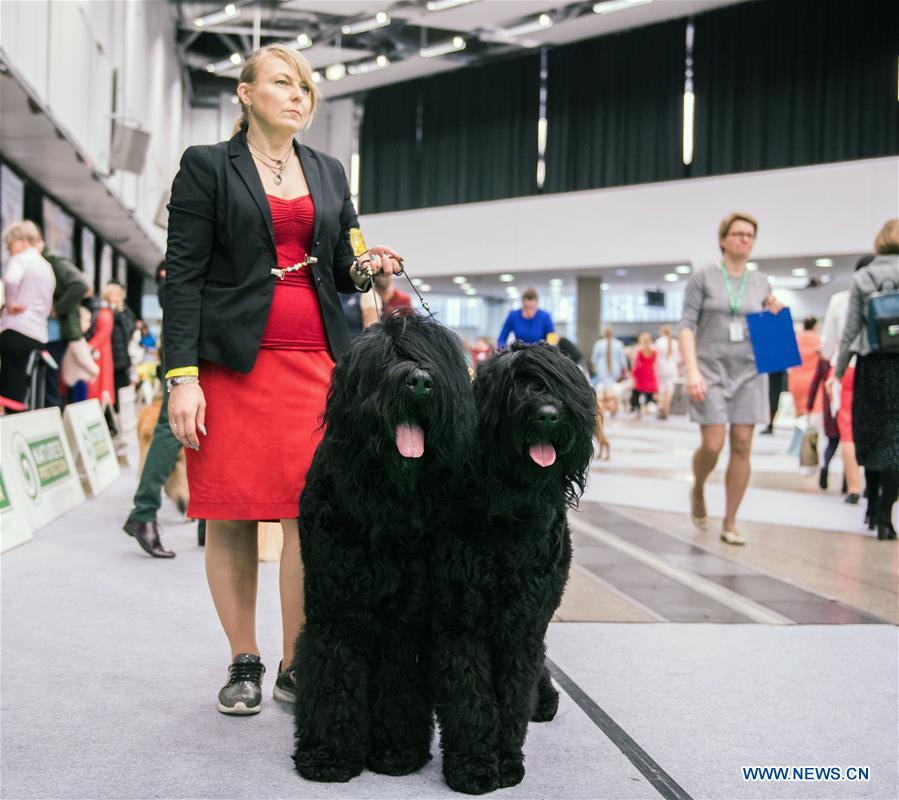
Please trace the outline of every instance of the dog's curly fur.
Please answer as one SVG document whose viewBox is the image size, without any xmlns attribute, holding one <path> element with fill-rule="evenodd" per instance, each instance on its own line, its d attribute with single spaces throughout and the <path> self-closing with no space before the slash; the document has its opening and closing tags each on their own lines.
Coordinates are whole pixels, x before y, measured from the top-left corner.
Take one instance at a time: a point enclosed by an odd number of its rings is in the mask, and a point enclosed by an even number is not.
<svg viewBox="0 0 899 800">
<path fill-rule="evenodd" d="M 565 588 L 571 559 L 571 541 L 565 513 L 583 494 L 592 456 L 592 441 L 597 413 L 594 393 L 582 372 L 553 346 L 541 344 L 514 347 L 480 365 L 473 387 L 479 415 L 477 454 L 466 519 L 453 531 L 443 532 L 435 549 L 433 573 L 434 680 L 437 715 L 440 723 L 444 778 L 454 790 L 477 794 L 518 784 L 524 776 L 522 748 L 529 720 L 552 720 L 558 707 L 558 696 L 545 665 L 544 634 Z M 556 462 L 544 467 L 529 455 L 534 445 L 552 445 Z"/>
<path fill-rule="evenodd" d="M 430 561 L 435 533 L 452 513 L 477 419 L 465 356 L 459 339 L 441 325 L 418 316 L 396 316 L 359 335 L 335 367 L 324 416 L 325 434 L 315 454 L 300 502 L 301 551 L 305 569 L 305 607 L 307 621 L 295 651 L 297 682 L 295 766 L 304 778 L 321 781 L 348 781 L 364 768 L 394 776 L 410 773 L 428 763 L 433 729 L 433 704 L 430 683 Z M 400 454 L 397 425 L 413 422 L 423 430 L 424 453 L 416 459 Z M 431 388 L 423 395 L 422 372 L 427 373 Z M 413 373 L 419 377 L 418 395 Z"/>
</svg>

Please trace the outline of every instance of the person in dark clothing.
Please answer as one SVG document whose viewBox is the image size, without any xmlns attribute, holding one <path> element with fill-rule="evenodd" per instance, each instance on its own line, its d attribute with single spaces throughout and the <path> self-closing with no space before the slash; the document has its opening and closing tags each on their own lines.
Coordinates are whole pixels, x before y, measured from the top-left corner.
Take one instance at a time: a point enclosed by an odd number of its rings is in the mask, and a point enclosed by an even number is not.
<svg viewBox="0 0 899 800">
<path fill-rule="evenodd" d="M 67 257 L 49 252 L 44 247 L 43 256 L 51 265 L 56 281 L 56 286 L 53 298 L 53 314 L 49 321 L 49 338 L 47 349 L 58 366 L 54 369 L 48 365 L 46 371 L 45 406 L 63 408 L 67 401 L 60 388 L 59 368 L 70 342 L 80 339 L 82 335 L 80 324 L 80 307 L 82 300 L 90 295 L 90 284 L 88 278 Z"/>
<path fill-rule="evenodd" d="M 111 282 L 104 291 L 104 295 L 109 302 L 112 310 L 114 319 L 111 339 L 114 376 L 115 395 L 113 404 L 117 413 L 119 411 L 118 402 L 118 394 L 119 390 L 131 384 L 131 361 L 129 353 L 129 346 L 136 327 L 136 318 L 133 312 L 125 303 L 125 290 L 119 283 Z"/>
<path fill-rule="evenodd" d="M 162 502 L 162 488 L 171 473 L 182 446 L 172 433 L 168 418 L 168 394 L 163 380 L 163 394 L 160 414 L 153 433 L 153 437 L 145 459 L 143 470 L 133 500 L 133 507 L 123 528 L 128 535 L 134 537 L 143 550 L 155 558 L 173 558 L 176 554 L 163 546 L 160 537 L 162 530 L 156 518 Z M 164 307 L 165 261 L 158 266 L 156 275 L 157 291 L 160 307 Z M 198 536 L 201 545 L 205 540 L 205 522 L 201 521 Z M 160 365 L 164 363 L 160 336 Z M 161 372 L 164 376 L 164 367 Z"/>
<path fill-rule="evenodd" d="M 760 432 L 763 434 L 773 434 L 774 430 L 774 422 L 778 411 L 780 398 L 781 394 L 786 390 L 787 382 L 787 371 L 769 373 L 769 398 L 770 420 L 769 425 Z"/>
<path fill-rule="evenodd" d="M 899 218 L 888 220 L 875 240 L 876 258 L 867 266 L 855 272 L 850 291 L 847 321 L 842 335 L 839 357 L 835 369 L 836 378 L 842 379 L 854 353 L 857 357 L 852 400 L 852 430 L 858 464 L 864 466 L 870 506 L 868 515 L 871 528 L 876 527 L 878 540 L 896 540 L 897 534 L 892 522 L 892 511 L 899 495 L 899 349 L 872 337 L 869 327 L 870 298 L 882 292 L 896 292 L 899 287 Z"/>
</svg>

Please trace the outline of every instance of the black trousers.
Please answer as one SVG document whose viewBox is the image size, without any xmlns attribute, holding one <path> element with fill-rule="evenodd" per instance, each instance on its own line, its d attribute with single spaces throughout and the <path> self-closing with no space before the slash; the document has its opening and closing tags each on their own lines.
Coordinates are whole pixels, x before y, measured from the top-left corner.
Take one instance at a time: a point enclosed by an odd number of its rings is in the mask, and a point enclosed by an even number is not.
<svg viewBox="0 0 899 800">
<path fill-rule="evenodd" d="M 29 378 L 26 372 L 28 361 L 32 352 L 43 347 L 44 343 L 24 335 L 14 330 L 5 330 L 0 335 L 0 396 L 22 403 L 25 400 Z"/>
<path fill-rule="evenodd" d="M 769 403 L 771 424 L 773 424 L 778 408 L 780 396 L 786 389 L 786 384 L 787 372 L 775 372 L 769 374 Z M 801 411 L 797 409 L 797 415 Z"/>
<path fill-rule="evenodd" d="M 46 348 L 59 367 L 54 369 L 47 365 L 46 369 L 45 407 L 49 408 L 53 406 L 63 409 L 67 401 L 65 394 L 60 389 L 60 369 L 64 355 L 70 342 L 63 340 L 48 342 Z"/>
</svg>

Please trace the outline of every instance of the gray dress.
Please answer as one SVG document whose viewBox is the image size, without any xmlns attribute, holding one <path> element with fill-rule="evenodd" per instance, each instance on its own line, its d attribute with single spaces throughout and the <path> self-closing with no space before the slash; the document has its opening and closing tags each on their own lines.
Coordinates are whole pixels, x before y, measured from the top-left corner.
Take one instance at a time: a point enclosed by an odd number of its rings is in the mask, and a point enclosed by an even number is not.
<svg viewBox="0 0 899 800">
<path fill-rule="evenodd" d="M 749 272 L 741 305 L 736 316 L 743 328 L 743 342 L 730 341 L 731 309 L 721 267 L 715 264 L 696 271 L 689 280 L 685 291 L 681 328 L 694 331 L 698 366 L 706 383 L 707 393 L 703 403 L 690 402 L 690 418 L 701 425 L 724 424 L 769 424 L 768 375 L 758 373 L 747 329 L 746 314 L 763 310 L 764 300 L 772 293 L 767 276 L 760 272 Z M 729 278 L 734 299 L 738 296 L 741 278 Z"/>
</svg>

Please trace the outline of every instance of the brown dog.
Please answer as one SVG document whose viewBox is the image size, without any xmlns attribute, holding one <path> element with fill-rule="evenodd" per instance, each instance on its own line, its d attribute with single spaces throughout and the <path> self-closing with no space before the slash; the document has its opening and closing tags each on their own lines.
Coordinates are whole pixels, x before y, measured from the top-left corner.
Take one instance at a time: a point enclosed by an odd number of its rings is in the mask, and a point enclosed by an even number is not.
<svg viewBox="0 0 899 800">
<path fill-rule="evenodd" d="M 138 470 L 139 476 L 142 471 L 146 457 L 161 410 L 162 398 L 158 397 L 150 404 L 144 407 L 138 414 L 137 430 L 140 452 L 140 462 Z M 184 452 L 182 447 L 171 473 L 163 487 L 166 495 L 174 502 L 183 515 L 186 511 L 189 499 L 189 492 L 186 471 L 186 462 Z"/>
<path fill-rule="evenodd" d="M 603 412 L 604 410 L 602 401 L 598 400 L 597 405 L 596 426 L 595 424 L 594 437 L 599 444 L 598 457 L 601 460 L 610 460 L 610 443 L 604 432 L 604 421 Z"/>
</svg>

